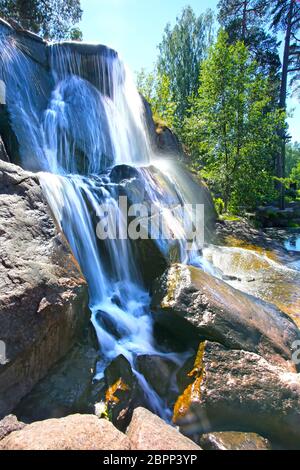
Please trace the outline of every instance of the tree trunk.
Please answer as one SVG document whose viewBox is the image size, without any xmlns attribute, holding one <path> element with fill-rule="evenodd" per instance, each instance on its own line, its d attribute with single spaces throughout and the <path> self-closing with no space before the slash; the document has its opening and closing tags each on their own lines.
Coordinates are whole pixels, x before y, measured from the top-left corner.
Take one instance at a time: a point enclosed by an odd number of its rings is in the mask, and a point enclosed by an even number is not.
<svg viewBox="0 0 300 470">
<path fill-rule="evenodd" d="M 289 57 L 290 51 L 290 43 L 291 37 L 292 23 L 294 4 L 294 0 L 291 0 L 289 10 L 287 21 L 287 27 L 285 39 L 284 53 L 283 60 L 282 73 L 280 95 L 280 101 L 279 105 L 282 110 L 286 111 L 287 90 L 288 76 Z M 281 145 L 281 149 L 278 155 L 277 166 L 277 176 L 280 178 L 285 178 L 285 167 L 286 145 L 286 137 L 285 128 L 280 130 Z M 280 209 L 285 209 L 285 185 L 282 183 L 280 183 L 280 190 L 279 205 Z"/>
</svg>

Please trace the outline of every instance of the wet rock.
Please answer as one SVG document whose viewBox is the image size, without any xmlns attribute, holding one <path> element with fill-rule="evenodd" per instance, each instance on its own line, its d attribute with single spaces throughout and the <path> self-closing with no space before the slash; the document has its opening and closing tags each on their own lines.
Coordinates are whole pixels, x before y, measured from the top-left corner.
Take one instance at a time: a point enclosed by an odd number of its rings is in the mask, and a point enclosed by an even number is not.
<svg viewBox="0 0 300 470">
<path fill-rule="evenodd" d="M 137 379 L 131 368 L 129 361 L 124 356 L 120 355 L 111 362 L 109 366 L 105 370 L 106 393 L 105 398 L 112 421 L 117 428 L 124 431 L 127 427 L 131 419 L 133 411 L 135 408 L 144 404 L 144 396 Z"/>
<path fill-rule="evenodd" d="M 270 442 L 266 439 L 254 433 L 226 432 L 222 432 L 218 433 L 213 433 L 202 435 L 200 439 L 200 443 L 201 447 L 205 450 L 237 450 L 241 451 L 256 450 L 258 451 L 263 450 L 271 450 L 271 446 Z"/>
<path fill-rule="evenodd" d="M 12 71 L 13 65 L 18 70 L 17 74 L 18 82 L 21 82 L 24 89 L 26 88 L 27 97 L 31 107 L 35 109 L 36 120 L 41 120 L 50 98 L 53 86 L 53 78 L 50 72 L 48 63 L 49 55 L 47 48 L 47 43 L 37 36 L 25 30 L 13 21 L 11 26 L 8 23 L 1 21 L 0 26 L 0 30 L 3 40 L 2 47 L 8 47 L 9 52 L 13 47 L 14 52 L 11 56 L 11 61 L 4 61 L 0 74 L 0 79 L 5 90 L 5 100 L 0 100 L 0 121 L 1 135 L 10 159 L 13 163 L 20 164 L 26 169 L 36 171 L 40 169 L 37 153 L 42 152 L 42 148 L 38 152 L 32 151 L 34 147 L 32 141 L 34 139 L 38 140 L 37 134 L 33 137 L 28 128 L 28 117 L 24 109 L 18 109 L 20 103 L 16 101 L 16 95 L 18 95 L 18 85 L 15 81 L 15 75 Z M 14 125 L 13 126 L 11 116 L 13 116 Z M 20 149 L 20 143 L 22 143 L 22 149 Z"/>
<path fill-rule="evenodd" d="M 182 435 L 173 427 L 165 423 L 162 419 L 143 408 L 136 408 L 133 414 L 132 420 L 128 428 L 126 433 L 131 443 L 132 450 L 142 450 L 179 451 L 186 450 L 193 451 L 200 450 L 202 449 L 189 439 Z"/>
<path fill-rule="evenodd" d="M 48 62 L 47 43 L 42 39 L 38 36 L 28 31 L 23 30 L 17 32 L 16 35 L 18 39 L 16 42 L 16 47 L 21 50 L 23 54 L 27 55 L 29 57 L 34 61 L 40 65 L 47 71 L 48 66 Z"/>
<path fill-rule="evenodd" d="M 166 126 L 158 124 L 156 127 L 156 143 L 159 153 L 162 155 L 170 157 L 170 156 L 174 156 L 179 159 L 184 159 L 185 157 L 182 145 L 179 140 L 176 134 L 175 134 Z"/>
<path fill-rule="evenodd" d="M 13 29 L 11 25 L 6 21 L 4 19 L 0 18 L 0 32 L 3 34 L 7 34 L 12 33 Z"/>
<path fill-rule="evenodd" d="M 150 141 L 152 146 L 155 152 L 157 149 L 157 145 L 156 136 L 157 138 L 156 131 L 156 126 L 153 119 L 152 110 L 150 105 L 144 96 L 140 95 L 144 105 L 144 115 Z"/>
<path fill-rule="evenodd" d="M 178 264 L 173 266 L 155 283 L 152 305 L 156 321 L 168 328 L 170 332 L 190 342 L 195 337 L 207 339 L 218 342 L 230 348 L 241 349 L 257 353 L 274 363 L 283 364 L 286 368 L 289 360 L 291 369 L 295 371 L 295 366 L 291 363 L 293 342 L 300 339 L 300 331 L 291 319 L 274 306 L 243 293 L 223 282 L 196 268 Z"/>
<path fill-rule="evenodd" d="M 0 441 L 11 433 L 15 431 L 18 431 L 24 428 L 25 424 L 19 421 L 18 420 L 16 416 L 12 415 L 7 415 L 4 419 L 0 421 Z"/>
<path fill-rule="evenodd" d="M 172 376 L 177 366 L 171 361 L 166 358 L 162 357 L 158 355 L 140 355 L 137 359 L 137 364 L 139 371 L 143 374 L 147 381 L 153 388 L 157 392 L 159 396 L 164 397 L 166 396 L 170 388 L 171 384 Z"/>
<path fill-rule="evenodd" d="M 229 350 L 216 343 L 203 342 L 200 346 L 193 369 L 189 374 L 192 382 L 178 399 L 174 409 L 174 419 L 176 423 L 182 425 L 184 433 L 201 433 L 225 431 L 254 432 L 267 437 L 273 442 L 282 444 L 285 448 L 299 448 L 300 436 L 300 376 L 272 364 L 256 354 L 238 350 Z"/>
<path fill-rule="evenodd" d="M 182 163 L 177 163 L 175 167 L 176 171 L 172 176 L 176 178 L 176 174 L 181 176 L 179 181 L 185 194 L 188 203 L 195 205 L 203 206 L 204 214 L 203 224 L 204 234 L 204 239 L 205 243 L 209 243 L 215 230 L 215 226 L 218 218 L 211 193 L 205 181 L 201 178 L 199 174 L 192 172 Z"/>
<path fill-rule="evenodd" d="M 241 281 L 241 279 L 233 275 L 223 275 L 222 278 L 225 281 Z"/>
<path fill-rule="evenodd" d="M 92 334 L 86 331 L 86 338 L 74 346 L 64 359 L 57 364 L 47 375 L 44 379 L 37 384 L 34 388 L 21 402 L 16 409 L 15 412 L 19 418 L 26 423 L 54 418 L 58 418 L 77 413 L 87 413 L 91 411 L 90 404 L 93 385 L 93 380 L 96 370 L 96 364 L 98 357 L 97 348 L 93 345 L 91 340 Z"/>
<path fill-rule="evenodd" d="M 14 432 L 0 442 L 0 450 L 130 450 L 131 446 L 128 438 L 120 432 L 107 420 L 99 420 L 96 416 L 88 415 L 80 415 L 79 414 L 69 416 L 65 418 L 48 420 L 31 424 L 27 426 L 21 431 Z"/>
<path fill-rule="evenodd" d="M 73 60 L 78 60 L 78 56 L 80 56 L 80 68 L 77 75 L 89 82 L 103 94 L 112 97 L 114 92 L 112 84 L 114 83 L 113 69 L 109 65 L 118 55 L 116 51 L 104 45 L 98 44 L 89 44 L 78 41 L 67 41 L 65 42 L 57 43 L 55 47 L 59 53 L 60 61 L 67 57 L 73 56 Z M 64 68 L 58 67 L 61 79 L 64 79 L 67 73 L 72 74 L 74 69 L 71 69 L 70 63 L 66 60 L 64 64 Z M 119 74 L 120 86 L 125 76 L 125 70 L 120 68 L 118 71 Z M 99 73 L 98 61 L 101 61 L 101 73 Z"/>
<path fill-rule="evenodd" d="M 119 184 L 127 180 L 128 180 L 136 178 L 138 179 L 140 175 L 137 169 L 132 166 L 124 164 L 122 165 L 117 165 L 111 170 L 110 175 L 110 179 L 112 183 Z"/>
<path fill-rule="evenodd" d="M 9 158 L 6 151 L 4 144 L 1 138 L 1 135 L 0 137 L 0 160 L 2 160 L 8 162 L 9 162 Z"/>
<path fill-rule="evenodd" d="M 146 287 L 150 287 L 155 279 L 163 274 L 167 268 L 168 268 L 169 264 L 163 253 L 159 250 L 158 246 L 154 241 L 149 239 L 145 240 L 140 239 L 135 242 L 134 246 L 134 250 L 136 259 L 141 275 Z"/>
<path fill-rule="evenodd" d="M 5 364 L 0 365 L 0 416 L 4 416 L 11 412 L 21 399 L 32 390 L 35 384 L 45 376 L 52 366 L 68 352 L 82 333 L 84 325 L 89 321 L 87 286 L 71 253 L 61 233 L 58 232 L 36 177 L 11 164 L 0 162 L 0 315 L 0 340 L 4 342 L 6 359 Z"/>
</svg>

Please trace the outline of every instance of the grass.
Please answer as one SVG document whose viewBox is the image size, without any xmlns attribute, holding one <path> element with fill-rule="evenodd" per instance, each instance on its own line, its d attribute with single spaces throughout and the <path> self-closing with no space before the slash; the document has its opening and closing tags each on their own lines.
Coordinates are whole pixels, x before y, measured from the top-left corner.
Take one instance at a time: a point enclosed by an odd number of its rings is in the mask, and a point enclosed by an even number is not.
<svg viewBox="0 0 300 470">
<path fill-rule="evenodd" d="M 226 214 L 224 214 L 220 215 L 220 219 L 226 221 L 240 221 L 241 219 L 241 218 L 235 215 L 228 213 Z"/>
</svg>

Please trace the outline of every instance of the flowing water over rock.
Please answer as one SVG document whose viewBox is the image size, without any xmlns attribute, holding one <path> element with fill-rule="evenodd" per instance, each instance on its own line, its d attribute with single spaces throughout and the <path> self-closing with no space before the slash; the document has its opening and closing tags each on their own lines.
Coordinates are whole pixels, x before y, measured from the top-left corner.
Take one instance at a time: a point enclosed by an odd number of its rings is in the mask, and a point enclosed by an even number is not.
<svg viewBox="0 0 300 470">
<path fill-rule="evenodd" d="M 238 289 L 274 303 L 298 321 L 300 273 L 290 256 L 283 263 L 271 254 L 252 247 L 218 247 L 207 244 L 202 253 L 204 235 L 215 215 L 209 191 L 179 163 L 170 158 L 164 159 L 149 134 L 149 117 L 127 69 L 115 51 L 105 47 L 78 43 L 49 44 L 29 37 L 14 32 L 0 22 L 0 122 L 3 117 L 6 127 L 1 133 L 11 161 L 36 173 L 58 226 L 67 239 L 88 283 L 91 317 L 97 336 L 100 352 L 96 373 L 95 398 L 105 381 L 106 393 L 116 405 L 116 423 L 125 429 L 129 423 L 126 413 L 137 405 L 128 391 L 127 378 L 138 401 L 141 393 L 145 405 L 168 421 L 171 417 L 170 405 L 177 404 L 192 390 L 202 415 L 201 424 L 214 423 L 215 415 L 210 416 L 210 397 L 220 405 L 217 418 L 228 431 L 239 430 L 241 419 L 248 430 L 274 434 L 277 439 L 293 387 L 295 419 L 299 416 L 299 382 L 296 366 L 291 360 L 293 341 L 299 339 L 299 331 L 290 318 L 273 306 L 231 288 L 223 280 Z M 194 215 L 207 224 L 195 237 Z M 270 417 L 275 416 L 273 432 L 264 416 L 266 407 Z M 243 395 L 254 409 L 243 402 L 240 416 L 236 404 Z M 271 384 L 280 394 L 276 395 L 266 387 L 273 372 Z M 124 408 L 118 397 L 120 391 L 126 394 Z M 163 286 L 165 290 L 162 303 L 158 294 Z M 222 418 L 223 409 L 231 411 L 229 416 Z M 149 288 L 153 286 L 151 312 Z M 192 394 L 186 410 L 194 403 Z M 213 342 L 202 345 L 203 337 Z M 185 375 L 181 391 L 181 373 Z M 294 421 L 286 427 L 288 434 Z M 245 383 L 245 370 L 250 379 Z M 192 273 L 188 283 L 188 272 Z"/>
<path fill-rule="evenodd" d="M 210 245 L 203 250 L 203 257 L 214 266 L 216 276 L 224 280 L 232 286 L 238 289 L 272 303 L 288 314 L 294 319 L 298 326 L 300 326 L 300 273 L 297 267 L 297 263 L 291 258 L 287 256 L 283 259 L 277 256 L 275 252 L 265 250 L 254 246 L 236 247 L 232 246 L 224 247 Z"/>
<path fill-rule="evenodd" d="M 102 241 L 97 235 L 97 224 L 104 216 L 103 207 L 113 208 L 118 221 L 116 229 L 120 232 L 124 215 L 118 204 L 118 198 L 125 195 L 133 202 L 146 202 L 156 208 L 171 238 L 171 242 L 159 232 L 156 242 L 160 251 L 166 256 L 172 242 L 172 235 L 177 234 L 177 261 L 201 263 L 197 243 L 189 255 L 187 248 L 187 233 L 182 221 L 181 207 L 188 199 L 187 183 L 182 184 L 171 175 L 167 176 L 149 164 L 157 159 L 152 149 L 144 117 L 143 103 L 125 66 L 115 52 L 103 46 L 69 43 L 46 46 L 49 71 L 44 70 L 44 76 L 40 76 L 40 67 L 22 49 L 15 38 L 5 34 L 1 39 L 2 56 L 1 79 L 6 85 L 6 104 L 11 117 L 11 125 L 19 143 L 19 151 L 22 167 L 39 172 L 40 182 L 56 220 L 66 237 L 89 285 L 92 320 L 99 342 L 102 360 L 98 363 L 97 376 L 101 377 L 106 366 L 117 356 L 122 355 L 129 361 L 153 410 L 164 417 L 168 417 L 165 405 L 136 368 L 137 355 L 163 355 L 179 366 L 186 356 L 160 351 L 153 337 L 153 327 L 149 309 L 149 295 L 145 289 L 135 255 L 133 241 L 121 236 Z M 175 215 L 169 209 L 170 204 L 178 209 Z M 140 186 L 136 189 L 133 182 L 139 182 Z"/>
</svg>

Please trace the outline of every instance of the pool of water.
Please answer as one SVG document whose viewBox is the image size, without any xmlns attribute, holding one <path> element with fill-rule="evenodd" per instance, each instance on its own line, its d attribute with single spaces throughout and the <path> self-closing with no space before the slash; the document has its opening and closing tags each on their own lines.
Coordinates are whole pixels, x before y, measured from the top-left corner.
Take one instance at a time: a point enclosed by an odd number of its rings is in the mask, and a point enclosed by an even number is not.
<svg viewBox="0 0 300 470">
<path fill-rule="evenodd" d="M 291 251 L 300 252 L 300 233 L 295 233 L 288 237 L 289 238 L 285 241 L 284 245 L 287 250 Z"/>
</svg>

